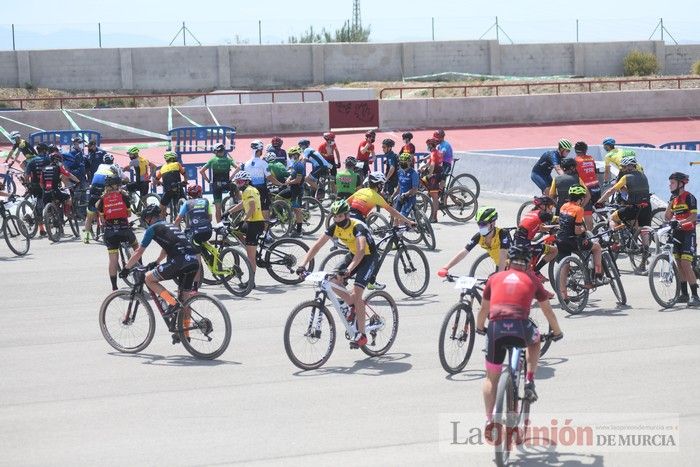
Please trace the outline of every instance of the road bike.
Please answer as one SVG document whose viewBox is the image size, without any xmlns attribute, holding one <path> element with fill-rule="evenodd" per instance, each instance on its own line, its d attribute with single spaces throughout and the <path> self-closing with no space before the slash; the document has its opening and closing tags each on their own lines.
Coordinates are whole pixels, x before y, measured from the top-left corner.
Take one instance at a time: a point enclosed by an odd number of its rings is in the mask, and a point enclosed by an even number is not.
<svg viewBox="0 0 700 467">
<path fill-rule="evenodd" d="M 178 281 L 178 299 L 180 306 L 172 316 L 166 314 L 167 306 L 164 301 L 149 289 L 144 293 L 145 276 L 148 267 L 137 267 L 132 270 L 133 284 L 131 290 L 118 290 L 107 296 L 100 307 L 99 316 L 99 325 L 103 336 L 110 346 L 123 353 L 137 353 L 145 349 L 153 339 L 155 332 L 155 315 L 149 302 L 149 298 L 154 302 L 172 336 L 172 344 L 181 343 L 192 356 L 202 359 L 214 359 L 221 355 L 228 347 L 232 333 L 229 315 L 223 304 L 217 298 L 201 293 L 195 293 L 184 300 L 180 290 L 181 280 Z"/>
<path fill-rule="evenodd" d="M 344 287 L 332 282 L 338 273 L 319 271 L 305 274 L 304 280 L 315 286 L 315 299 L 298 304 L 291 312 L 287 320 L 284 331 L 284 342 L 285 350 L 291 362 L 300 369 L 307 370 L 317 369 L 326 363 L 333 351 L 336 339 L 336 331 L 334 318 L 328 307 L 327 301 L 335 309 L 338 319 L 345 329 L 345 338 L 352 341 L 358 332 L 356 316 L 351 306 L 346 316 L 342 309 L 340 301 L 333 288 L 343 291 Z M 365 332 L 369 342 L 359 348 L 366 354 L 372 357 L 384 355 L 392 346 L 397 336 L 399 319 L 397 305 L 391 296 L 385 291 L 373 291 L 364 297 L 366 321 Z"/>
</svg>

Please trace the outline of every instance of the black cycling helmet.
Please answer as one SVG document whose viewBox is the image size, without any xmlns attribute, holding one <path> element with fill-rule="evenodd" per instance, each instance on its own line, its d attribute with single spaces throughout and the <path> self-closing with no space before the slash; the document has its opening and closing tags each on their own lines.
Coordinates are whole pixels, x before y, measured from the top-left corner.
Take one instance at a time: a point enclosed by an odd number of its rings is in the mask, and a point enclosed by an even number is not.
<svg viewBox="0 0 700 467">
<path fill-rule="evenodd" d="M 576 168 L 576 161 L 572 158 L 567 157 L 567 158 L 562 159 L 560 163 L 560 167 L 565 171 L 569 171 L 577 169 Z"/>
<path fill-rule="evenodd" d="M 689 181 L 689 177 L 687 174 L 680 172 L 674 172 L 669 176 L 669 180 L 675 180 L 682 183 L 687 184 Z"/>
<path fill-rule="evenodd" d="M 553 206 L 557 204 L 555 202 L 551 197 L 547 196 L 536 196 L 533 200 L 535 206 L 539 208 L 549 206 Z"/>
<path fill-rule="evenodd" d="M 514 244 L 509 248 L 508 253 L 508 257 L 510 261 L 521 261 L 527 263 L 531 260 L 531 254 L 530 249 L 528 246 L 521 244 Z"/>
<path fill-rule="evenodd" d="M 49 147 L 45 142 L 41 142 L 37 144 L 36 149 L 37 151 L 44 150 L 48 150 L 49 148 Z"/>
<path fill-rule="evenodd" d="M 122 181 L 119 177 L 114 175 L 110 175 L 105 178 L 105 186 L 121 186 Z M 159 212 L 160 214 L 160 210 L 159 208 Z"/>
<path fill-rule="evenodd" d="M 574 147 L 574 151 L 577 153 L 581 153 L 585 154 L 587 152 L 588 148 L 588 144 L 582 141 L 576 142 L 576 143 Z"/>
<path fill-rule="evenodd" d="M 393 139 L 387 138 L 382 141 L 382 145 L 385 145 L 389 147 L 393 147 L 395 146 L 395 142 Z"/>
<path fill-rule="evenodd" d="M 402 134 L 402 139 L 406 139 L 411 140 L 413 139 L 413 134 L 410 132 L 406 132 Z"/>
<path fill-rule="evenodd" d="M 149 204 L 142 210 L 141 214 L 141 218 L 143 219 L 155 217 L 159 217 L 161 213 L 160 206 L 155 204 Z"/>
</svg>

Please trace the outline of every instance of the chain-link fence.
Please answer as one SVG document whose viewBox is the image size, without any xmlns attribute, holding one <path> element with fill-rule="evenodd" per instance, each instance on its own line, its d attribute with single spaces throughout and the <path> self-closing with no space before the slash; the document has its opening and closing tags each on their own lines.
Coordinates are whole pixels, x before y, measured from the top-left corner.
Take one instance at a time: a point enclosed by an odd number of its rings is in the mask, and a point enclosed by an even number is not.
<svg viewBox="0 0 700 467">
<path fill-rule="evenodd" d="M 285 20 L 209 21 L 164 22 L 27 24 L 0 24 L 0 50 L 27 50 L 69 48 L 138 47 L 180 45 L 280 44 L 289 42 L 291 37 L 298 37 L 312 26 L 315 31 L 327 30 L 332 32 L 341 28 L 346 19 L 319 19 L 310 24 L 310 19 L 290 18 Z M 554 21 L 528 21 L 504 17 L 422 17 L 424 18 L 378 19 L 366 18 L 364 24 L 371 27 L 370 42 L 392 42 L 497 39 L 502 43 L 604 42 L 615 41 L 663 40 L 669 43 L 700 43 L 700 22 L 694 21 L 660 20 L 656 18 L 626 19 L 561 19 Z"/>
</svg>

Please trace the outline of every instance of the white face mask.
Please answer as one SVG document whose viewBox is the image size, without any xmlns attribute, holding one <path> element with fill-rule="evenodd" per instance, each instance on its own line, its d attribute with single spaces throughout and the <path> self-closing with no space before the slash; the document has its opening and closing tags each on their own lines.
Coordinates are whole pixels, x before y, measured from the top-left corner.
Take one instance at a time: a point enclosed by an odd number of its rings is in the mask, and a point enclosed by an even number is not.
<svg viewBox="0 0 700 467">
<path fill-rule="evenodd" d="M 483 236 L 485 236 L 489 234 L 491 230 L 490 225 L 486 225 L 488 226 L 479 227 L 479 233 Z"/>
</svg>

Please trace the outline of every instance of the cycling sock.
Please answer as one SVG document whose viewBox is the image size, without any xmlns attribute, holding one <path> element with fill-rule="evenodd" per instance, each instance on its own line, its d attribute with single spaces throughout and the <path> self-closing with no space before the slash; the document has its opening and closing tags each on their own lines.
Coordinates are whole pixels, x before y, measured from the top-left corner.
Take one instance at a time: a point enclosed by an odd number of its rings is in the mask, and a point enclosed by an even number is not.
<svg viewBox="0 0 700 467">
<path fill-rule="evenodd" d="M 534 372 L 530 371 L 527 371 L 526 376 L 526 381 L 529 382 L 533 382 L 534 380 Z"/>
<path fill-rule="evenodd" d="M 177 302 L 173 296 L 166 290 L 164 290 L 158 295 L 169 305 L 174 306 L 178 303 Z"/>
<path fill-rule="evenodd" d="M 117 276 L 110 276 L 110 281 L 112 286 L 112 290 L 114 291 L 118 290 L 117 281 Z"/>
<path fill-rule="evenodd" d="M 537 265 L 535 267 L 535 271 L 539 272 L 546 263 L 547 265 L 547 262 L 543 259 L 541 259 Z"/>
<path fill-rule="evenodd" d="M 693 297 L 698 297 L 698 287 L 697 283 L 693 284 L 690 284 L 690 286 L 691 292 Z"/>
<path fill-rule="evenodd" d="M 688 295 L 688 283 L 684 281 L 683 280 L 680 284 L 681 288 L 681 295 L 689 296 Z"/>
<path fill-rule="evenodd" d="M 296 223 L 296 231 L 299 233 L 301 233 L 302 227 L 302 223 Z"/>
</svg>

